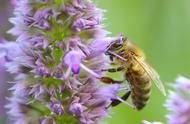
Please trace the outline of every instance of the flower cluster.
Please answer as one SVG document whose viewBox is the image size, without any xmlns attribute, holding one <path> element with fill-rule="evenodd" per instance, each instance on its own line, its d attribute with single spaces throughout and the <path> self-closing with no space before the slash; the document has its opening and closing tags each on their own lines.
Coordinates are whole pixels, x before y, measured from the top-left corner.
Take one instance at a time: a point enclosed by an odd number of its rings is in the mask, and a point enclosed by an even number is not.
<svg viewBox="0 0 190 124">
<path fill-rule="evenodd" d="M 0 44 L 0 48 L 4 55 L 7 62 L 6 65 L 8 71 L 16 76 L 14 81 L 12 81 L 13 87 L 11 88 L 13 96 L 9 99 L 10 103 L 7 107 L 10 115 L 15 124 L 62 124 L 63 122 L 66 124 L 92 124 L 99 123 L 100 120 L 108 114 L 110 104 L 112 99 L 117 99 L 116 95 L 120 87 L 119 85 L 111 85 L 103 87 L 100 82 L 99 79 L 102 75 L 101 69 L 107 67 L 106 62 L 108 61 L 104 54 L 104 52 L 108 44 L 118 38 L 106 38 L 108 32 L 102 28 L 105 27 L 101 24 L 102 18 L 102 10 L 97 8 L 90 0 L 18 0 L 15 6 L 15 17 L 10 19 L 10 22 L 15 26 L 8 32 L 17 37 L 16 42 L 5 42 Z"/>
<path fill-rule="evenodd" d="M 166 102 L 166 107 L 170 112 L 169 116 L 168 114 L 167 116 L 168 120 L 168 124 L 189 124 L 190 120 L 190 96 L 190 80 L 184 77 L 178 77 L 176 81 L 176 82 L 173 87 L 175 89 L 172 91 L 170 91 L 169 99 Z"/>
</svg>

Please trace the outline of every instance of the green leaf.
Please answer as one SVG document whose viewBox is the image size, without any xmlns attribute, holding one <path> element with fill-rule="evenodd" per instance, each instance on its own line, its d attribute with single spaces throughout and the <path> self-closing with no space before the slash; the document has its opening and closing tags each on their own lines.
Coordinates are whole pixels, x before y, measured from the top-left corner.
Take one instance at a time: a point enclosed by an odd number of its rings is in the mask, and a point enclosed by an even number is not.
<svg viewBox="0 0 190 124">
<path fill-rule="evenodd" d="M 55 0 L 55 3 L 59 5 L 63 4 L 62 3 L 62 0 Z"/>
<path fill-rule="evenodd" d="M 55 47 L 53 49 L 53 53 L 57 66 L 61 61 L 61 59 L 64 53 L 63 50 Z"/>
</svg>

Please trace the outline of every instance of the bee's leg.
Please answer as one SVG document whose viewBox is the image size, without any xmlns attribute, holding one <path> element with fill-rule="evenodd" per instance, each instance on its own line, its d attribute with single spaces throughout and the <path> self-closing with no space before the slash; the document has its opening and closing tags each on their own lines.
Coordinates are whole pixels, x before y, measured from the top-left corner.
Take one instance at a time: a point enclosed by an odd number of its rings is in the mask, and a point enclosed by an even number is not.
<svg viewBox="0 0 190 124">
<path fill-rule="evenodd" d="M 122 67 L 114 68 L 104 69 L 100 70 L 102 71 L 115 72 L 121 71 L 125 68 L 121 66 Z"/>
<path fill-rule="evenodd" d="M 109 62 L 109 64 L 113 66 L 118 64 L 114 62 Z"/>
<path fill-rule="evenodd" d="M 136 109 L 137 108 L 133 105 L 132 105 L 126 101 L 129 97 L 131 93 L 131 91 L 128 91 L 128 92 L 121 97 L 122 98 L 118 97 L 115 101 L 114 99 L 111 104 L 112 107 L 116 106 L 121 103 L 121 102 L 126 104 L 132 108 L 132 109 Z"/>
<path fill-rule="evenodd" d="M 107 84 L 116 84 L 114 83 L 120 84 L 124 82 L 124 81 L 115 80 L 109 77 L 102 77 L 101 76 L 100 81 Z"/>
<path fill-rule="evenodd" d="M 112 51 L 108 50 L 106 54 L 111 56 L 113 57 L 109 59 L 112 59 L 114 57 L 118 58 L 126 62 L 127 60 L 127 59 L 117 54 Z"/>
<path fill-rule="evenodd" d="M 104 83 L 108 84 L 112 84 L 116 83 L 120 84 L 124 82 L 124 80 L 121 81 L 115 80 L 109 77 L 101 77 L 101 79 L 100 80 Z M 116 68 L 102 69 L 101 71 L 115 72 L 121 71 L 125 68 L 121 66 L 121 67 Z"/>
<path fill-rule="evenodd" d="M 126 101 L 127 100 L 131 93 L 131 91 L 128 91 L 128 92 L 124 94 L 121 98 L 122 99 Z M 112 100 L 111 106 L 113 107 L 116 106 L 122 102 L 119 100 Z"/>
</svg>

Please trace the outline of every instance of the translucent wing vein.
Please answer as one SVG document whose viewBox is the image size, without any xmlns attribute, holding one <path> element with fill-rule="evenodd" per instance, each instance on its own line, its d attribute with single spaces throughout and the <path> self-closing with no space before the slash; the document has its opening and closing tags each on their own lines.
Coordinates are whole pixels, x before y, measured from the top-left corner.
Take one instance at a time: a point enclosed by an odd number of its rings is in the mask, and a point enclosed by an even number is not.
<svg viewBox="0 0 190 124">
<path fill-rule="evenodd" d="M 140 59 L 142 58 L 139 58 L 135 56 L 134 55 L 135 60 L 140 64 L 147 73 L 151 79 L 162 93 L 163 93 L 164 96 L 166 96 L 166 94 L 164 86 L 161 80 L 160 79 L 160 78 L 157 72 L 151 67 L 146 63 L 144 62 L 145 61 Z"/>
</svg>

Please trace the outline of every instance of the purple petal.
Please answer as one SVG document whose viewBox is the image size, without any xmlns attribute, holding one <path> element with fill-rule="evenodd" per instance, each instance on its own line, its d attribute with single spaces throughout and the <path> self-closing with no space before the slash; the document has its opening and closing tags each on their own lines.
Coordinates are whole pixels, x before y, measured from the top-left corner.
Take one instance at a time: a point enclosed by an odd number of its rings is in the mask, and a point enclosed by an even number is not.
<svg viewBox="0 0 190 124">
<path fill-rule="evenodd" d="M 59 116 L 63 115 L 64 113 L 64 109 L 62 105 L 59 101 L 55 99 L 51 99 L 51 101 L 50 108 L 53 113 Z"/>
<path fill-rule="evenodd" d="M 80 65 L 78 64 L 72 64 L 72 72 L 75 74 L 79 74 L 80 70 Z"/>
<path fill-rule="evenodd" d="M 64 63 L 69 66 L 71 66 L 72 71 L 74 74 L 78 74 L 80 70 L 80 66 L 79 68 L 82 58 L 82 57 L 80 53 L 76 51 L 72 51 L 68 53 L 67 53 L 63 59 L 63 63 Z"/>
<path fill-rule="evenodd" d="M 109 99 L 117 99 L 117 97 L 116 96 L 119 91 L 120 85 L 118 84 L 112 84 L 114 85 L 110 85 L 100 89 L 95 93 L 100 94 L 102 94 L 102 96 L 107 97 Z"/>
</svg>

